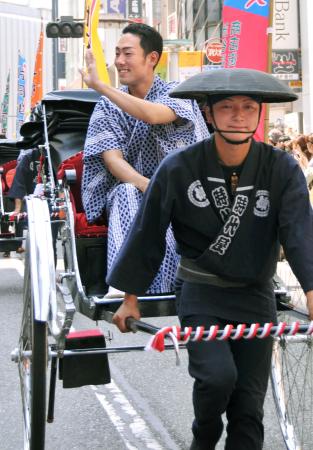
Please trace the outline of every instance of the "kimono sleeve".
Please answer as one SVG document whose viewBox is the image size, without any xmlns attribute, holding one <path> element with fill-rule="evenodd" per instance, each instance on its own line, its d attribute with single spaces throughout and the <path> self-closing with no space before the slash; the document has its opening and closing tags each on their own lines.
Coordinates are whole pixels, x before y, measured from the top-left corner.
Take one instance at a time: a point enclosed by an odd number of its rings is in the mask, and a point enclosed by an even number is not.
<svg viewBox="0 0 313 450">
<path fill-rule="evenodd" d="M 123 127 L 123 116 L 121 111 L 107 99 L 103 97 L 97 104 L 94 110 L 90 120 L 85 143 L 84 154 L 84 158 L 85 160 L 96 155 L 100 155 L 105 151 L 115 149 L 123 151 L 128 139 L 125 134 L 125 124 Z"/>
<path fill-rule="evenodd" d="M 154 125 L 152 129 L 155 136 L 159 144 L 166 154 L 175 149 L 189 145 L 207 138 L 209 137 L 208 128 L 204 120 L 201 112 L 196 102 L 192 100 L 188 100 L 172 98 L 167 94 L 163 94 L 154 101 L 164 105 L 172 109 L 180 120 L 171 123 L 160 125 Z"/>
<path fill-rule="evenodd" d="M 313 213 L 309 198 L 309 194 L 303 173 L 297 163 L 292 169 L 284 172 L 290 174 L 286 182 L 286 187 L 282 195 L 281 206 L 279 216 L 279 231 L 280 241 L 284 249 L 286 257 L 304 292 L 306 292 L 313 289 Z"/>
<path fill-rule="evenodd" d="M 109 285 L 132 294 L 141 295 L 145 293 L 151 284 L 161 264 L 165 254 L 166 244 L 166 233 L 171 220 L 171 214 L 175 197 L 171 194 L 168 182 L 169 178 L 164 167 L 161 165 L 149 184 L 148 188 L 144 195 L 143 199 L 130 230 L 129 234 L 120 251 L 115 263 L 108 275 L 106 280 Z"/>
</svg>

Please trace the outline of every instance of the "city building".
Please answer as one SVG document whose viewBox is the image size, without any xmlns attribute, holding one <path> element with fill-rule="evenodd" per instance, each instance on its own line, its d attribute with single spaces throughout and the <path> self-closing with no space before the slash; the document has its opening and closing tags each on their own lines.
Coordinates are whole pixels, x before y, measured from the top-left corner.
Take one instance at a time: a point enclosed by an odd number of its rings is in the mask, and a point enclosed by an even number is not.
<svg viewBox="0 0 313 450">
<path fill-rule="evenodd" d="M 114 65 L 115 47 L 123 28 L 131 21 L 143 22 L 153 26 L 161 33 L 164 39 L 164 55 L 157 72 L 165 79 L 181 81 L 197 72 L 221 66 L 221 49 L 223 0 L 102 0 L 98 32 L 101 40 L 112 85 L 118 86 L 118 79 Z M 313 0 L 272 0 L 272 26 L 269 30 L 272 42 L 271 63 L 272 73 L 297 92 L 300 99 L 294 103 L 271 105 L 268 124 L 282 126 L 286 132 L 313 132 L 313 33 L 311 25 L 313 18 Z M 46 39 L 45 90 L 52 88 L 57 89 L 82 87 L 78 68 L 83 66 L 84 47 L 81 39 L 60 39 Z M 37 35 L 40 17 L 44 16 L 44 24 L 49 20 L 55 20 L 62 16 L 72 16 L 77 19 L 84 19 L 85 0 L 66 1 L 54 0 L 16 0 L 14 5 L 9 0 L 0 2 L 0 17 L 3 21 L 4 10 L 21 8 L 22 16 L 37 18 Z M 8 47 L 5 43 L 7 38 L 5 28 L 1 25 L 1 56 L 8 53 L 11 59 L 21 45 L 11 38 Z M 24 31 L 24 44 L 29 46 L 29 67 L 33 66 L 35 55 L 34 31 Z M 7 73 L 7 64 L 2 64 L 0 71 L 0 100 L 4 95 Z M 12 98 L 17 94 L 13 91 Z"/>
</svg>

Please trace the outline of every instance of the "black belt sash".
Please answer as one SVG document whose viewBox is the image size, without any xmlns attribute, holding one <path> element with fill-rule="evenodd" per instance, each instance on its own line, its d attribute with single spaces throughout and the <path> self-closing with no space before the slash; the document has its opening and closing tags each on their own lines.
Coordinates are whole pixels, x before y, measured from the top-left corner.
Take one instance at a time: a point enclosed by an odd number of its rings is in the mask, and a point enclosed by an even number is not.
<svg viewBox="0 0 313 450">
<path fill-rule="evenodd" d="M 194 260 L 183 257 L 182 256 L 178 266 L 177 273 L 178 278 L 188 282 L 195 283 L 206 284 L 224 288 L 235 287 L 244 287 L 248 284 L 234 281 L 230 281 L 208 272 L 198 266 L 194 261 Z"/>
</svg>

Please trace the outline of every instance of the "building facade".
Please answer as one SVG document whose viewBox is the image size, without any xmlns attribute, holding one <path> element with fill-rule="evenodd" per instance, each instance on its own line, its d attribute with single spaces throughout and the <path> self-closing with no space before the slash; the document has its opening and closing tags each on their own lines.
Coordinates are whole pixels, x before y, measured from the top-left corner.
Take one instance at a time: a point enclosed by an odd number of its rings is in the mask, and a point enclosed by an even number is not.
<svg viewBox="0 0 313 450">
<path fill-rule="evenodd" d="M 222 37 L 222 18 L 223 0 L 102 0 L 99 28 L 99 34 L 101 39 L 112 84 L 118 86 L 118 80 L 114 66 L 115 47 L 123 28 L 131 21 L 147 23 L 155 27 L 163 36 L 165 45 L 166 67 L 163 74 L 169 80 L 176 79 L 180 81 L 193 73 L 190 61 L 196 61 L 197 57 L 196 52 L 203 52 L 208 42 Z M 270 106 L 270 126 L 280 124 L 287 130 L 308 133 L 313 131 L 313 32 L 311 24 L 313 19 L 313 0 L 272 0 L 273 23 L 270 31 L 272 38 L 272 73 L 289 85 L 299 96 L 299 100 L 294 103 Z M 82 39 L 46 39 L 45 63 L 46 79 L 45 91 L 52 89 L 81 87 L 81 80 L 78 69 L 83 66 L 83 48 Z M 46 9 L 32 9 L 31 5 L 41 5 L 40 0 L 20 0 L 20 6 L 11 6 L 6 2 L 0 2 L 2 17 L 4 10 L 22 8 L 26 17 L 33 17 L 37 24 L 36 33 L 25 31 L 26 23 L 30 23 L 30 18 L 24 21 L 23 32 L 30 36 L 21 43 L 16 42 L 16 38 L 9 39 L 10 53 L 7 58 L 2 56 L 7 54 L 6 39 L 1 39 L 3 48 L 1 52 L 2 60 L 6 62 L 15 54 L 11 47 L 15 45 L 16 51 L 24 46 L 30 47 L 28 59 L 29 67 L 33 67 L 40 16 L 44 14 L 45 23 L 50 19 L 68 15 L 83 20 L 85 0 L 66 1 L 54 0 L 44 3 Z M 3 98 L 7 73 L 6 64 L 2 64 L 0 76 L 1 88 L 0 94 Z M 187 60 L 190 55 L 189 66 L 181 77 L 180 66 Z M 198 69 L 205 70 L 205 64 L 211 63 L 204 56 L 203 65 L 197 61 Z M 2 25 L 0 31 L 3 35 L 5 29 Z M 54 68 L 52 77 L 52 59 Z M 12 98 L 17 94 L 13 90 Z M 218 65 L 217 60 L 213 64 Z"/>
<path fill-rule="evenodd" d="M 19 137 L 19 133 L 20 123 L 28 119 L 30 112 L 30 104 L 35 63 L 41 28 L 41 23 L 46 24 L 51 18 L 51 10 L 44 8 L 43 9 L 33 8 L 26 1 L 15 4 L 0 1 L 0 53 L 1 57 L 0 78 L 1 134 L 4 134 L 6 138 L 14 139 Z M 52 48 L 51 41 L 44 39 L 42 74 L 43 80 L 43 94 L 52 90 Z"/>
<path fill-rule="evenodd" d="M 269 119 L 270 126 L 281 125 L 285 132 L 304 133 L 309 133 L 313 131 L 313 34 L 312 26 L 313 14 L 313 0 L 272 0 L 271 4 L 272 12 L 272 27 L 269 31 L 272 35 L 272 52 L 270 56 L 272 60 L 272 73 L 293 89 L 299 95 L 299 100 L 293 103 L 277 105 L 271 105 Z M 194 49 L 201 50 L 207 40 L 221 37 L 222 16 L 223 0 L 170 0 L 178 6 L 182 4 L 183 17 L 180 21 L 184 24 L 182 37 L 192 39 Z"/>
</svg>

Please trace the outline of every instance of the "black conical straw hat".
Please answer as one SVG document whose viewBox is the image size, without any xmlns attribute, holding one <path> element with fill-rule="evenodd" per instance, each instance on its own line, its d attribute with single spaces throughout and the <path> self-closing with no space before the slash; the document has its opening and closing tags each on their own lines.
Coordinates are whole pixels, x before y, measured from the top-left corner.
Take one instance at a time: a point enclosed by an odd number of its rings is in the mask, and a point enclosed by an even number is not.
<svg viewBox="0 0 313 450">
<path fill-rule="evenodd" d="M 181 83 L 170 92 L 170 97 L 180 98 L 195 99 L 199 101 L 206 101 L 208 97 L 221 95 L 221 97 L 236 95 L 244 95 L 258 97 L 262 103 L 275 103 L 295 101 L 298 97 L 288 86 L 270 74 L 260 71 L 252 69 L 216 69 L 206 71 L 191 77 L 185 81 Z"/>
</svg>

